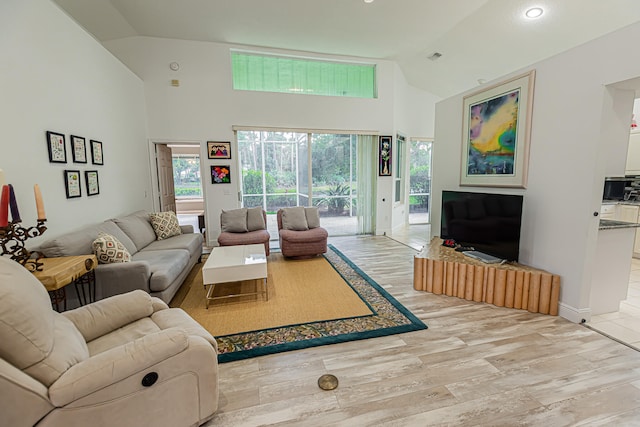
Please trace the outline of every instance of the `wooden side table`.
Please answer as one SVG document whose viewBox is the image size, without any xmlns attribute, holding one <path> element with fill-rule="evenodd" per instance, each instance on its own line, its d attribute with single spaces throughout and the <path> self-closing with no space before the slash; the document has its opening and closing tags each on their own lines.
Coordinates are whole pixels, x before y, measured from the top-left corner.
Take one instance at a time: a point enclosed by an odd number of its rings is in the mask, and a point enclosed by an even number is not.
<svg viewBox="0 0 640 427">
<path fill-rule="evenodd" d="M 41 282 L 50 294 L 52 303 L 59 312 L 59 304 L 63 303 L 63 310 L 66 310 L 66 294 L 65 287 L 73 282 L 81 306 L 95 301 L 95 268 L 97 264 L 97 259 L 95 255 L 82 255 L 78 256 L 43 258 L 39 260 L 43 265 L 42 270 L 33 272 L 34 276 Z"/>
</svg>

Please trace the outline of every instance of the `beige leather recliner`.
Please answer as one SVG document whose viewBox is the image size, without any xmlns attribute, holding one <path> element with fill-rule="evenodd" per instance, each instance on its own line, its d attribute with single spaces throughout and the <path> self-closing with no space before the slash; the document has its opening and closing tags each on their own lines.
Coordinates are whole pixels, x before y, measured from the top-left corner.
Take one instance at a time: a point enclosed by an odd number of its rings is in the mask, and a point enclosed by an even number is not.
<svg viewBox="0 0 640 427">
<path fill-rule="evenodd" d="M 0 256 L 0 426 L 22 426 L 197 426 L 211 419 L 218 406 L 217 346 L 213 337 L 181 309 L 170 308 L 161 300 L 139 290 L 115 296 L 63 313 L 57 313 L 52 309 L 49 295 L 39 281 L 19 263 Z"/>
</svg>

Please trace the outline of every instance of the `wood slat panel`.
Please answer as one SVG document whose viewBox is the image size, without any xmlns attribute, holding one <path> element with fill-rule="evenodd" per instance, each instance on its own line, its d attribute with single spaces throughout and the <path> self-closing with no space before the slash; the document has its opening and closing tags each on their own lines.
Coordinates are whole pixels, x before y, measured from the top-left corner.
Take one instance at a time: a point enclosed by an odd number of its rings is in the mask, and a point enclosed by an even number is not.
<svg viewBox="0 0 640 427">
<path fill-rule="evenodd" d="M 437 294 L 443 294 L 477 302 L 486 302 L 501 307 L 527 310 L 544 314 L 558 315 L 558 309 L 560 289 L 560 277 L 547 272 L 516 264 L 509 264 L 497 266 L 491 266 L 469 259 L 449 248 L 445 248 L 438 245 L 436 254 L 445 255 L 437 259 L 414 257 L 414 288 Z"/>
</svg>

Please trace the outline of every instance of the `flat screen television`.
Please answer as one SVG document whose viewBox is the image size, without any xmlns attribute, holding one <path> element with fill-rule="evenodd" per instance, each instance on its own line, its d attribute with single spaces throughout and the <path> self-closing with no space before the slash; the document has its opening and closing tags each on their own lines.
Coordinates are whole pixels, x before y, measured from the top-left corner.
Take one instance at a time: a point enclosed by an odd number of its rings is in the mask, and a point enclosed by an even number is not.
<svg viewBox="0 0 640 427">
<path fill-rule="evenodd" d="M 462 246 L 471 246 L 476 250 L 509 261 L 518 261 L 519 253 L 523 195 L 511 195 L 453 191 L 443 190 L 442 195 L 441 230 L 439 235 L 443 239 L 453 239 Z"/>
</svg>

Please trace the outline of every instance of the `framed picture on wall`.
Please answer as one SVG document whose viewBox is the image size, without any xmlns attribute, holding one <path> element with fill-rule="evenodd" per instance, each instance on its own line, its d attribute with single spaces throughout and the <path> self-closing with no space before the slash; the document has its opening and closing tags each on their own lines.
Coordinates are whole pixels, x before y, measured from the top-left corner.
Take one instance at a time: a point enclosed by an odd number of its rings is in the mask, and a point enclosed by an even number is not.
<svg viewBox="0 0 640 427">
<path fill-rule="evenodd" d="M 379 136 L 379 176 L 392 176 L 392 136 Z"/>
<path fill-rule="evenodd" d="M 81 197 L 81 196 L 80 170 L 65 170 L 64 173 L 66 197 L 71 198 Z"/>
<path fill-rule="evenodd" d="M 102 142 L 94 140 L 91 140 L 90 143 L 91 143 L 92 163 L 92 164 L 99 165 L 103 165 L 103 155 Z"/>
<path fill-rule="evenodd" d="M 460 186 L 511 187 L 526 188 L 527 175 L 535 70 L 513 78 L 464 97 L 463 102 L 463 135 Z"/>
<path fill-rule="evenodd" d="M 90 196 L 99 194 L 99 188 L 98 171 L 94 170 L 89 171 L 85 171 L 85 182 L 87 191 L 87 195 Z"/>
<path fill-rule="evenodd" d="M 230 159 L 231 157 L 230 142 L 225 142 L 207 141 L 207 151 L 209 159 Z"/>
<path fill-rule="evenodd" d="M 74 135 L 70 135 L 72 152 L 72 158 L 74 163 L 87 163 L 86 148 L 86 143 L 85 138 L 78 136 Z"/>
<path fill-rule="evenodd" d="M 67 161 L 66 155 L 65 136 L 62 134 L 50 131 L 46 131 L 46 135 L 49 157 L 49 161 L 53 163 L 66 163 Z"/>
<path fill-rule="evenodd" d="M 211 174 L 212 184 L 223 184 L 231 182 L 230 169 L 230 165 L 219 165 L 215 166 L 211 166 Z"/>
</svg>

